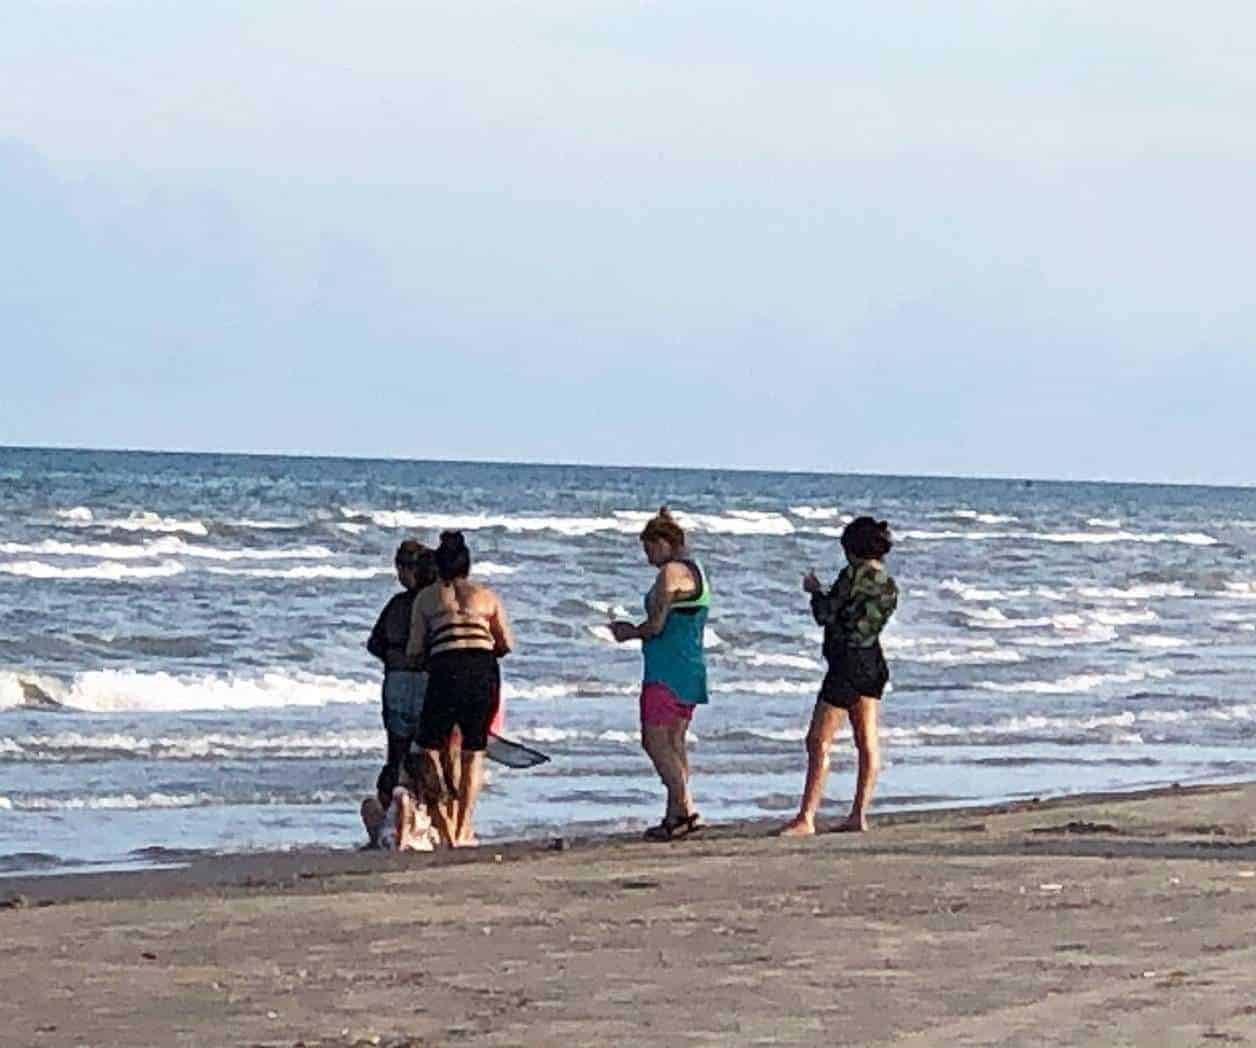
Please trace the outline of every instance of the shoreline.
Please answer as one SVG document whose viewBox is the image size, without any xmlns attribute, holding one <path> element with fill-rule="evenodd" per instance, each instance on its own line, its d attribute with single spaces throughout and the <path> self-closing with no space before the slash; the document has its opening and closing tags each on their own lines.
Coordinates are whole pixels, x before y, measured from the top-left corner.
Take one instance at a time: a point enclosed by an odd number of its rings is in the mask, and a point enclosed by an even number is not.
<svg viewBox="0 0 1256 1048">
<path fill-rule="evenodd" d="M 98 902 L 138 898 L 166 898 L 273 887 L 325 876 L 358 876 L 374 872 L 524 860 L 556 853 L 596 854 L 642 843 L 640 831 L 603 834 L 552 834 L 545 837 L 483 842 L 478 848 L 399 854 L 352 848 L 320 847 L 200 854 L 188 860 L 90 870 L 12 872 L 0 878 L 0 908 L 19 896 L 22 905 L 40 906 L 73 902 Z M 1102 791 L 968 805 L 927 806 L 877 813 L 874 806 L 869 833 L 853 838 L 872 841 L 889 829 L 947 824 L 958 819 L 979 819 L 1000 815 L 1047 813 L 1069 808 L 1217 794 L 1248 788 L 1256 792 L 1256 780 L 1189 784 L 1172 784 L 1125 791 Z M 789 815 L 710 824 L 693 843 L 771 839 Z M 839 823 L 840 815 L 821 817 L 821 827 Z M 651 846 L 685 848 L 685 841 Z M 823 828 L 816 837 L 840 836 Z"/>
</svg>

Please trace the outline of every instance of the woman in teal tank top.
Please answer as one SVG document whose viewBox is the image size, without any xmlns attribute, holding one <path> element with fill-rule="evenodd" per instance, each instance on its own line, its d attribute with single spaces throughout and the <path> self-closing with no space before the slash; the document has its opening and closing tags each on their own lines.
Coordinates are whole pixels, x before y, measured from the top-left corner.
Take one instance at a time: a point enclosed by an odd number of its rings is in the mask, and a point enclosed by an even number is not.
<svg viewBox="0 0 1256 1048">
<path fill-rule="evenodd" d="M 688 555 L 684 532 L 664 506 L 643 528 L 640 538 L 647 559 L 659 572 L 645 599 L 646 619 L 639 624 L 618 620 L 610 625 L 616 641 L 642 640 L 643 682 L 640 703 L 642 743 L 667 791 L 667 806 L 661 823 L 645 832 L 648 840 L 672 840 L 703 828 L 690 794 L 686 734 L 695 707 L 709 701 L 703 639 L 710 605 L 710 590 L 703 568 Z"/>
</svg>

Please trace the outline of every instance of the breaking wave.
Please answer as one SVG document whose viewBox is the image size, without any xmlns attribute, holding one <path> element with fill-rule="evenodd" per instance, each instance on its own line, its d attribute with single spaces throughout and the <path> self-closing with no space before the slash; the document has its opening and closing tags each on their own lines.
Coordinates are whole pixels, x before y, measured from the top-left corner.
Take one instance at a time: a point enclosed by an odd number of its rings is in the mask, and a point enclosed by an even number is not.
<svg viewBox="0 0 1256 1048">
<path fill-rule="evenodd" d="M 394 572 L 389 568 L 360 568 L 330 565 L 303 565 L 285 569 L 273 568 L 233 568 L 211 567 L 205 569 L 210 573 L 218 575 L 248 577 L 262 579 L 280 579 L 299 580 L 320 579 L 361 580 L 390 575 Z"/>
<path fill-rule="evenodd" d="M 1100 532 L 1044 532 L 1023 530 L 995 531 L 934 531 L 910 529 L 899 532 L 899 538 L 923 541 L 981 541 L 1014 539 L 1061 544 L 1105 544 L 1122 542 L 1148 544 L 1177 543 L 1194 546 L 1209 546 L 1218 544 L 1219 540 L 1202 532 L 1172 533 L 1141 533 L 1126 531 Z"/>
<path fill-rule="evenodd" d="M 1043 681 L 994 682 L 988 681 L 977 682 L 974 687 L 985 690 L 1007 693 L 1053 694 L 1073 694 L 1091 691 L 1104 686 L 1116 684 L 1135 683 L 1151 679 L 1163 679 L 1173 676 L 1172 671 L 1165 669 L 1147 669 L 1107 674 L 1099 673 L 1068 676 L 1055 680 Z"/>
<path fill-rule="evenodd" d="M 158 578 L 167 578 L 184 573 L 185 567 L 177 561 L 166 561 L 154 566 L 139 566 L 113 561 L 105 561 L 92 565 L 77 567 L 63 567 L 39 561 L 15 561 L 0 564 L 0 572 L 14 576 L 38 579 L 125 581 L 136 581 Z"/>
<path fill-rule="evenodd" d="M 131 670 L 97 670 L 80 673 L 67 682 L 41 674 L 0 673 L 0 708 L 21 707 L 27 703 L 27 695 L 32 687 L 54 704 L 68 709 L 97 713 L 214 710 L 242 710 L 272 707 L 309 706 L 378 701 L 379 683 L 308 674 L 265 673 L 255 676 L 176 676 L 163 672 L 147 673 Z"/>
<path fill-rule="evenodd" d="M 458 514 L 426 513 L 402 510 L 373 510 L 344 507 L 341 514 L 351 522 L 367 522 L 386 529 L 454 530 L 469 531 L 498 529 L 518 533 L 553 532 L 571 537 L 581 537 L 600 532 L 611 532 L 636 535 L 651 515 L 647 512 L 623 510 L 601 517 L 561 516 L 536 516 L 521 514 Z M 676 511 L 675 516 L 681 526 L 694 531 L 735 535 L 787 535 L 796 531 L 791 522 L 779 513 L 730 510 L 720 514 L 696 514 Z"/>
<path fill-rule="evenodd" d="M 318 545 L 271 550 L 253 549 L 226 549 L 209 546 L 198 546 L 176 536 L 171 536 L 136 544 L 108 543 L 70 543 L 54 540 L 45 540 L 34 543 L 0 543 L 0 553 L 12 555 L 20 554 L 52 556 L 97 557 L 109 560 L 130 560 L 182 556 L 220 561 L 251 560 L 265 561 L 293 559 L 326 559 L 335 555 L 329 548 Z"/>
<path fill-rule="evenodd" d="M 114 518 L 98 519 L 90 508 L 80 506 L 67 510 L 58 511 L 56 515 L 67 526 L 164 533 L 184 533 L 201 537 L 208 536 L 208 529 L 202 521 L 196 519 L 186 520 L 164 516 L 148 511 L 136 511 L 124 518 Z"/>
</svg>

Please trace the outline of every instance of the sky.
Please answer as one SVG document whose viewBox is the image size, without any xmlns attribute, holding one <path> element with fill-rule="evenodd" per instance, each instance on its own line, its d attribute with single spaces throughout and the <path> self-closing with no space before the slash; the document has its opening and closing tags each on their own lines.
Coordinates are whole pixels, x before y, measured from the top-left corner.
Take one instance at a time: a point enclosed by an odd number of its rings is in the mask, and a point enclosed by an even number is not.
<svg viewBox="0 0 1256 1048">
<path fill-rule="evenodd" d="M 1256 230 L 1256 10 L 1249 2 L 885 0 L 877 5 L 637 0 L 398 2 L 298 0 L 4 0 L 0 31 L 0 444 L 230 451 L 1210 483 L 1256 481 L 1256 296 L 1251 277 Z"/>
</svg>

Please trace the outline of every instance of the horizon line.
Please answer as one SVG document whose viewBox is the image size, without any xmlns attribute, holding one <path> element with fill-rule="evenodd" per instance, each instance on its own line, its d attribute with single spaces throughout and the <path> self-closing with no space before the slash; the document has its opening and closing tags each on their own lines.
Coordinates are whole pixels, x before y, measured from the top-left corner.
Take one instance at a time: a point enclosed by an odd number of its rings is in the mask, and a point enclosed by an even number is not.
<svg viewBox="0 0 1256 1048">
<path fill-rule="evenodd" d="M 778 467 L 643 464 L 477 458 L 407 458 L 365 454 L 304 452 L 264 450 L 260 451 L 135 447 L 91 447 L 76 445 L 46 445 L 0 444 L 0 451 L 62 452 L 247 458 L 270 458 L 356 462 L 539 467 L 544 468 L 570 468 L 793 475 L 800 476 L 880 478 L 884 479 L 1025 482 L 1049 484 L 1090 484 L 1094 485 L 1252 490 L 1253 482 L 1228 482 L 1095 478 L 1073 478 L 1036 474 L 988 474 L 873 472 L 860 470 L 840 471 Z"/>
</svg>

